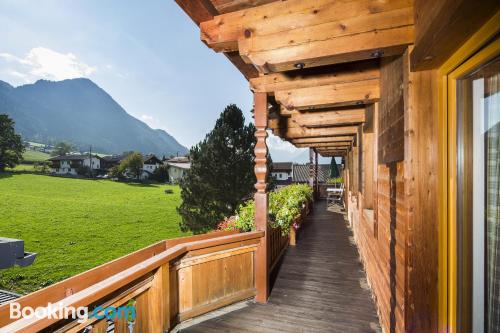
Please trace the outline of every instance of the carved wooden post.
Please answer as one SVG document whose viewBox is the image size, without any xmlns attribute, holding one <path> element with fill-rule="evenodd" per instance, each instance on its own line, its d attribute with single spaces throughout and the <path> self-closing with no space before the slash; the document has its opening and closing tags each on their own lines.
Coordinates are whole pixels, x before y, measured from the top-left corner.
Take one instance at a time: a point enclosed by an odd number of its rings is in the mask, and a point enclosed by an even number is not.
<svg viewBox="0 0 500 333">
<path fill-rule="evenodd" d="M 267 101 L 267 93 L 254 93 L 254 114 L 256 130 L 255 135 L 257 139 L 255 150 L 255 172 L 257 180 L 255 187 L 257 191 L 254 196 L 255 204 L 255 221 L 256 229 L 265 232 L 265 237 L 262 238 L 256 254 L 255 279 L 256 291 L 257 289 L 256 301 L 262 303 L 266 303 L 269 293 L 268 250 L 268 197 L 266 180 L 268 171 L 267 168 L 267 157 L 268 151 L 266 143 L 268 114 Z"/>
<path fill-rule="evenodd" d="M 313 148 L 309 148 L 309 185 L 314 191 L 314 150 Z"/>
<path fill-rule="evenodd" d="M 318 172 L 318 154 L 316 150 L 314 150 L 315 163 L 314 172 L 314 183 L 315 185 L 314 189 L 315 199 L 318 199 L 319 197 L 319 191 Z"/>
</svg>

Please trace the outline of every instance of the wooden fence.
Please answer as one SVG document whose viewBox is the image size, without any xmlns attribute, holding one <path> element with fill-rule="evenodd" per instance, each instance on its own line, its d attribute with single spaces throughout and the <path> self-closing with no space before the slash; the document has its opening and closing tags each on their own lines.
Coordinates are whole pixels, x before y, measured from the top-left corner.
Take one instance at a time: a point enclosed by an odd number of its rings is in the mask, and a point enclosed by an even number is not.
<svg viewBox="0 0 500 333">
<path fill-rule="evenodd" d="M 51 302 L 55 308 L 79 307 L 86 306 L 91 311 L 99 307 L 112 307 L 117 308 L 125 305 L 134 306 L 136 314 L 135 321 L 131 322 L 127 316 L 110 321 L 105 318 L 93 317 L 82 322 L 45 317 L 43 319 L 25 318 L 14 320 L 9 318 L 9 304 L 0 305 L 0 332 L 79 332 L 83 331 L 97 333 L 106 332 L 110 324 L 114 325 L 115 332 L 128 332 L 131 324 L 135 332 L 164 332 L 179 322 L 255 295 L 254 254 L 264 233 L 258 231 L 245 233 L 221 232 L 164 241 L 20 298 L 16 300 L 22 307 L 45 307 Z"/>
</svg>

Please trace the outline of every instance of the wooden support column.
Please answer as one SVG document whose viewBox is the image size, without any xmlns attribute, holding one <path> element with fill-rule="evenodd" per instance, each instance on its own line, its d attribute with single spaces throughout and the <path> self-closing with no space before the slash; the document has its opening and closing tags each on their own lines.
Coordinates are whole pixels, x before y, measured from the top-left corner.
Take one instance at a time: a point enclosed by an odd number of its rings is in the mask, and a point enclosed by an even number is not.
<svg viewBox="0 0 500 333">
<path fill-rule="evenodd" d="M 314 181 L 315 185 L 314 189 L 315 199 L 318 199 L 319 197 L 319 191 L 318 172 L 318 154 L 316 150 L 314 150 L 315 163 L 314 170 Z"/>
<path fill-rule="evenodd" d="M 257 182 L 255 185 L 256 191 L 254 196 L 255 204 L 255 220 L 256 230 L 264 231 L 265 235 L 261 240 L 256 254 L 255 271 L 256 301 L 260 303 L 266 303 L 269 293 L 268 236 L 268 197 L 266 180 L 268 171 L 267 168 L 267 157 L 268 151 L 266 143 L 267 131 L 268 111 L 267 94 L 262 92 L 258 92 L 254 94 L 254 114 L 256 130 L 255 135 L 257 139 L 255 150 L 255 171 Z"/>
<path fill-rule="evenodd" d="M 314 150 L 313 148 L 309 148 L 309 185 L 314 191 Z"/>
</svg>

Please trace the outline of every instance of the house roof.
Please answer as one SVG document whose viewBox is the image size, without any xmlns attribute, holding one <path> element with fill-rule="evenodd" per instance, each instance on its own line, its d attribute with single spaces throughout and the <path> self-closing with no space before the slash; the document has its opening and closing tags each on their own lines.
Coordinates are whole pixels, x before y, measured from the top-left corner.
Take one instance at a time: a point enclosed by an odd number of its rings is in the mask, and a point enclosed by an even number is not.
<svg viewBox="0 0 500 333">
<path fill-rule="evenodd" d="M 148 154 L 150 155 L 143 155 L 143 163 L 146 164 L 161 164 L 162 162 L 156 155 L 152 154 Z M 147 163 L 147 162 L 151 162 L 152 163 Z"/>
<path fill-rule="evenodd" d="M 119 162 L 126 157 L 125 155 L 121 154 L 119 155 L 111 155 L 105 156 L 102 158 L 105 162 L 112 163 L 117 163 Z"/>
<path fill-rule="evenodd" d="M 293 164 L 293 177 L 292 181 L 296 183 L 307 183 L 309 180 L 309 164 Z M 329 178 L 330 170 L 330 164 L 318 164 L 318 182 L 322 183 L 326 183 Z"/>
<path fill-rule="evenodd" d="M 168 166 L 175 167 L 182 169 L 190 169 L 191 163 L 178 163 L 168 162 L 166 163 Z"/>
<path fill-rule="evenodd" d="M 292 171 L 293 162 L 276 162 L 272 164 L 272 169 L 273 173 L 275 170 L 276 172 L 283 171 Z"/>
<path fill-rule="evenodd" d="M 50 161 L 54 161 L 73 160 L 83 160 L 88 158 L 90 156 L 87 154 L 72 154 L 70 155 L 62 155 L 53 157 L 48 159 Z M 97 155 L 92 155 L 92 157 L 100 159 L 102 158 Z"/>
<path fill-rule="evenodd" d="M 189 157 L 185 156 L 177 156 L 179 157 L 174 157 L 167 160 L 168 163 L 188 163 L 190 162 Z"/>
</svg>

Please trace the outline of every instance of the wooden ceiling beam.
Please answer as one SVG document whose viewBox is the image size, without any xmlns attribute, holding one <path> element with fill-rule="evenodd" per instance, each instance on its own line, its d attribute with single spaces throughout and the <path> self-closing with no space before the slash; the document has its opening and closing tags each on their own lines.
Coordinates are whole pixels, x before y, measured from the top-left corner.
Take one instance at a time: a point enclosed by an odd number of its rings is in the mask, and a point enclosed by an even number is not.
<svg viewBox="0 0 500 333">
<path fill-rule="evenodd" d="M 294 109 L 301 110 L 308 110 L 329 107 L 367 104 L 375 102 L 380 98 L 380 94 L 379 79 L 366 80 L 326 85 L 315 87 L 304 88 L 289 90 L 284 90 L 275 92 L 275 100 L 290 110 Z"/>
<path fill-rule="evenodd" d="M 342 108 L 340 109 L 331 109 L 326 111 L 298 112 L 291 114 L 291 120 L 302 126 L 312 128 L 319 127 L 340 126 L 358 124 L 365 122 L 365 108 Z"/>
<path fill-rule="evenodd" d="M 307 144 L 320 143 L 339 142 L 352 143 L 354 140 L 354 136 L 338 136 L 334 137 L 313 137 L 307 138 L 293 139 L 290 141 L 294 144 Z"/>
<path fill-rule="evenodd" d="M 342 149 L 335 149 L 321 148 L 317 148 L 316 151 L 322 153 L 330 153 L 343 152 L 347 152 L 348 150 L 348 148 Z"/>
<path fill-rule="evenodd" d="M 368 0 L 343 1 L 325 0 L 305 1 L 301 0 L 291 0 L 287 1 L 279 1 L 264 5 L 217 16 L 210 20 L 201 24 L 201 38 L 208 46 L 217 51 L 238 51 L 238 40 L 287 32 L 289 34 L 293 31 L 307 35 L 305 28 L 319 26 L 326 23 L 333 24 L 333 29 L 330 34 L 336 36 L 349 34 L 367 30 L 373 30 L 374 26 L 370 22 L 378 21 L 373 17 L 378 17 L 382 13 L 389 12 L 411 7 L 412 0 L 394 0 L 390 1 Z M 301 40 L 290 40 L 290 38 L 282 38 L 281 42 L 294 44 Z"/>
<path fill-rule="evenodd" d="M 347 151 L 318 151 L 319 154 L 324 157 L 332 157 L 341 156 L 345 156 L 347 155 Z"/>
<path fill-rule="evenodd" d="M 254 64 L 262 73 L 277 72 L 332 64 L 402 54 L 408 45 L 412 44 L 414 40 L 413 19 L 413 7 L 409 7 L 388 12 L 376 13 L 347 20 L 292 30 L 286 33 L 277 33 L 273 35 L 257 36 L 239 39 L 238 44 L 239 51 L 244 61 Z M 361 20 L 359 27 L 355 25 Z M 334 33 L 337 28 L 338 34 Z"/>
<path fill-rule="evenodd" d="M 370 60 L 360 61 L 351 63 L 339 64 L 324 67 L 310 68 L 299 71 L 292 71 L 277 73 L 273 73 L 266 75 L 261 75 L 250 80 L 250 87 L 253 92 L 266 92 L 273 95 L 276 91 L 315 87 L 340 83 L 376 79 L 380 78 L 379 59 L 372 59 Z"/>
<path fill-rule="evenodd" d="M 352 146 L 351 145 L 350 143 L 310 143 L 306 144 L 293 144 L 298 148 L 313 148 L 330 149 L 334 150 L 339 149 L 347 149 Z"/>
<path fill-rule="evenodd" d="M 357 134 L 358 130 L 358 126 L 343 126 L 339 127 L 315 128 L 289 127 L 291 128 L 276 128 L 272 129 L 274 134 L 286 139 L 291 140 L 296 139 L 300 139 L 314 137 L 321 137 L 342 136 L 353 135 Z"/>
</svg>

